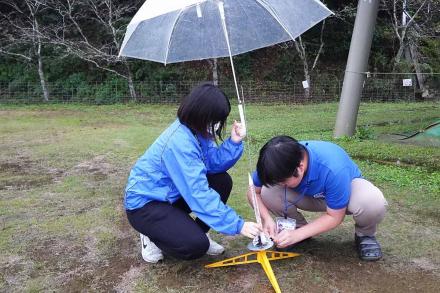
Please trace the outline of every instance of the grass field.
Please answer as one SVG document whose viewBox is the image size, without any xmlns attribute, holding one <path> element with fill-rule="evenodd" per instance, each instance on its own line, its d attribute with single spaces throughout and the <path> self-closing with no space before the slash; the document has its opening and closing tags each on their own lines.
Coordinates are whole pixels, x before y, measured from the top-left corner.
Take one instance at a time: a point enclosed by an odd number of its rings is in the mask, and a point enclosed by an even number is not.
<svg viewBox="0 0 440 293">
<path fill-rule="evenodd" d="M 145 264 L 141 258 L 138 234 L 128 225 L 122 205 L 123 191 L 128 173 L 134 162 L 175 117 L 177 106 L 148 105 L 83 106 L 78 105 L 0 106 L 0 292 L 20 291 L 33 292 L 39 291 L 202 292 L 273 292 L 270 284 L 258 264 L 219 269 L 204 269 L 205 264 L 246 253 L 247 238 L 231 237 L 213 233 L 213 237 L 227 248 L 224 256 L 204 258 L 190 262 L 168 258 L 156 265 Z M 384 259 L 374 264 L 358 261 L 353 245 L 353 220 L 348 216 L 340 227 L 296 248 L 302 255 L 296 259 L 273 262 L 272 266 L 283 292 L 437 292 L 440 285 L 440 148 L 394 143 L 384 138 L 386 134 L 411 132 L 419 130 L 440 118 L 440 104 L 432 103 L 361 104 L 358 123 L 359 131 L 355 139 L 344 138 L 335 141 L 348 151 L 362 169 L 364 176 L 382 189 L 389 203 L 389 211 L 379 230 L 378 237 L 383 247 Z M 299 139 L 331 139 L 337 108 L 337 103 L 308 105 L 248 105 L 247 110 L 251 163 L 255 163 L 259 147 L 273 135 L 286 134 Z M 249 156 L 248 151 L 230 173 L 234 180 L 234 187 L 229 204 L 248 220 L 254 216 L 245 199 Z M 229 123 L 238 116 L 235 106 Z M 317 215 L 306 214 L 309 219 Z"/>
</svg>

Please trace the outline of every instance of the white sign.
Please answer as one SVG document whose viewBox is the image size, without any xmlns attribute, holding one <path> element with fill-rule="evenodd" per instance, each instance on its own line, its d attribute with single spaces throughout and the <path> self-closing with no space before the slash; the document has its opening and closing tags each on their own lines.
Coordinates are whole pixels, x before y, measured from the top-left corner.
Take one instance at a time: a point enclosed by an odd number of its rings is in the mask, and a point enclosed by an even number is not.
<svg viewBox="0 0 440 293">
<path fill-rule="evenodd" d="M 309 84 L 307 80 L 303 81 L 302 82 L 303 88 L 305 89 L 309 88 Z"/>
<path fill-rule="evenodd" d="M 403 86 L 406 87 L 412 87 L 412 79 L 403 79 Z"/>
</svg>

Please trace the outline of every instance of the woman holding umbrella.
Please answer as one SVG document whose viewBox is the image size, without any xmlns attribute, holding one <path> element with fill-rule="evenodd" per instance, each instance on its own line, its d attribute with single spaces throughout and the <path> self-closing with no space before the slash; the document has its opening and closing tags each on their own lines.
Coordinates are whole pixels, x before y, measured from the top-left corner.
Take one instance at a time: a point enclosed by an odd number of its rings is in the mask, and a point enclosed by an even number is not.
<svg viewBox="0 0 440 293">
<path fill-rule="evenodd" d="M 142 245 L 142 255 L 145 261 L 153 263 L 163 259 L 163 252 L 179 259 L 196 259 L 206 254 L 215 255 L 220 254 L 225 250 L 222 246 L 211 239 L 207 233 L 210 228 L 227 235 L 241 234 L 253 239 L 263 228 L 252 222 L 246 222 L 231 208 L 225 204 L 232 190 L 232 180 L 227 172 L 239 159 L 243 151 L 243 140 L 245 132 L 240 123 L 234 122 L 230 137 L 217 146 L 217 139 L 222 140 L 222 132 L 231 109 L 229 100 L 221 90 L 209 83 L 203 83 L 193 89 L 191 93 L 183 99 L 177 113 L 177 118 L 156 140 L 139 159 L 131 170 L 125 192 L 124 204 L 129 222 L 140 234 Z M 194 220 L 190 215 L 191 211 L 195 216 Z"/>
</svg>

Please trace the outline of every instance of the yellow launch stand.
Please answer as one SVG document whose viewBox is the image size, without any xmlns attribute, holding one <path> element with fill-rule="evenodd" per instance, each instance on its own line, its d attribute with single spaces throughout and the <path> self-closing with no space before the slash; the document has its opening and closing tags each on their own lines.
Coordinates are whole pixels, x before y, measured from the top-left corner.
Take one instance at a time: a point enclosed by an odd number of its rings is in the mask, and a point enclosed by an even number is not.
<svg viewBox="0 0 440 293">
<path fill-rule="evenodd" d="M 299 256 L 300 254 L 295 253 L 270 251 L 260 250 L 261 251 L 252 252 L 228 259 L 210 264 L 205 266 L 207 268 L 221 267 L 239 265 L 243 264 L 256 263 L 256 262 L 260 263 L 269 279 L 276 293 L 281 293 L 279 286 L 270 264 L 270 260 L 276 260 L 295 257 Z"/>
</svg>

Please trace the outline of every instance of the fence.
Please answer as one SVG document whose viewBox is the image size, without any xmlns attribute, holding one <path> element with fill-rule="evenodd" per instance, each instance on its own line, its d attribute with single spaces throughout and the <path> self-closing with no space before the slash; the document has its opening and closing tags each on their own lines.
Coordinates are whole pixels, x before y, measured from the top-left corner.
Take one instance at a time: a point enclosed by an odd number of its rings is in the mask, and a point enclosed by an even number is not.
<svg viewBox="0 0 440 293">
<path fill-rule="evenodd" d="M 124 103 L 132 101 L 143 103 L 178 103 L 198 81 L 148 81 L 135 83 L 136 99 L 130 96 L 127 81 L 114 81 L 109 82 L 88 84 L 84 83 L 68 86 L 57 83 L 47 83 L 50 96 L 49 102 L 56 103 L 78 103 L 101 104 Z M 247 102 L 311 103 L 337 101 L 340 97 L 343 81 L 343 73 L 339 76 L 331 75 L 314 76 L 311 80 L 309 88 L 304 88 L 302 81 L 283 82 L 269 81 L 246 81 L 240 82 L 240 89 Z M 362 101 L 399 101 L 440 100 L 440 74 L 424 74 L 424 86 L 420 91 L 417 80 L 413 74 L 370 74 L 365 80 L 362 95 Z M 12 83 L 0 83 L 0 103 L 43 103 L 43 96 L 40 83 Z M 220 86 L 233 101 L 235 94 L 235 89 L 233 81 L 221 81 Z"/>
</svg>

